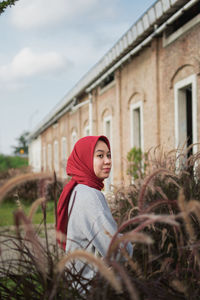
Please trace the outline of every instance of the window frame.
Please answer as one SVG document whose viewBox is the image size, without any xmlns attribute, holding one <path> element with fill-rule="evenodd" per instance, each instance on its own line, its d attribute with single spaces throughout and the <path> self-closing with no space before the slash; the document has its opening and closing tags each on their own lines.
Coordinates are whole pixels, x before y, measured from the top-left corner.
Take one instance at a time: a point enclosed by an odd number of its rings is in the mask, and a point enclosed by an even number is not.
<svg viewBox="0 0 200 300">
<path fill-rule="evenodd" d="M 174 128 L 175 132 L 175 148 L 177 149 L 179 145 L 179 108 L 178 110 L 179 102 L 179 91 L 185 87 L 186 87 L 191 84 L 192 88 L 192 119 L 193 137 L 192 144 L 197 144 L 193 146 L 193 154 L 197 153 L 198 148 L 197 147 L 198 138 L 197 127 L 197 87 L 196 76 L 197 75 L 193 74 L 182 80 L 181 80 L 174 84 L 174 120 L 175 124 Z"/>
<path fill-rule="evenodd" d="M 110 122 L 110 137 L 108 137 L 110 144 L 111 149 L 111 153 L 112 161 L 113 162 L 113 158 L 112 143 L 112 116 L 110 115 L 105 117 L 104 116 L 103 123 L 103 131 L 105 136 L 107 137 L 106 127 L 106 123 L 109 122 Z M 112 166 L 110 175 L 108 179 L 105 179 L 104 183 L 105 188 L 105 192 L 109 192 L 111 189 L 108 187 L 113 184 L 113 180 L 114 168 L 113 163 L 112 163 Z"/>
<path fill-rule="evenodd" d="M 131 133 L 130 131 L 131 137 L 131 147 L 132 149 L 135 145 L 134 144 L 134 114 L 133 112 L 139 108 L 140 110 L 140 133 L 141 147 L 141 151 L 144 152 L 144 139 L 143 122 L 143 102 L 141 101 L 139 101 L 130 105 L 130 119 Z"/>
</svg>

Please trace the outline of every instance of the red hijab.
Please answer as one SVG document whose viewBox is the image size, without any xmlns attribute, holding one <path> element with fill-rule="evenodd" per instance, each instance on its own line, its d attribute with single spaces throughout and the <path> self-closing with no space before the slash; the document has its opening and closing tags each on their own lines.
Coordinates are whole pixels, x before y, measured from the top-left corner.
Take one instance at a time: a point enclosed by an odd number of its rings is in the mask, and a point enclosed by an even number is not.
<svg viewBox="0 0 200 300">
<path fill-rule="evenodd" d="M 104 187 L 103 180 L 98 178 L 94 173 L 93 164 L 93 157 L 94 151 L 96 144 L 99 139 L 104 141 L 107 145 L 110 151 L 110 147 L 109 140 L 104 136 L 88 136 L 78 140 L 73 149 L 68 159 L 67 164 L 66 171 L 69 176 L 72 176 L 71 180 L 66 184 L 61 194 L 58 202 L 57 211 L 57 232 L 64 234 L 65 240 L 62 245 L 65 249 L 66 243 L 66 239 L 68 219 L 68 209 L 70 197 L 72 192 L 74 188 L 77 184 L 83 184 L 96 189 L 100 190 Z M 58 239 L 60 244 L 59 237 Z"/>
</svg>

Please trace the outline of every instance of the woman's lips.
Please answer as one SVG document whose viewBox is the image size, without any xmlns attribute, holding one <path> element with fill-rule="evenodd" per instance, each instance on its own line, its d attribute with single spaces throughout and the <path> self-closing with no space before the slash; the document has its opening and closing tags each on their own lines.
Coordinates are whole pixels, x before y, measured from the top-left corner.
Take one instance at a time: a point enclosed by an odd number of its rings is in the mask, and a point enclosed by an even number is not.
<svg viewBox="0 0 200 300">
<path fill-rule="evenodd" d="M 104 168 L 103 171 L 107 173 L 110 172 L 111 169 L 109 168 Z"/>
</svg>

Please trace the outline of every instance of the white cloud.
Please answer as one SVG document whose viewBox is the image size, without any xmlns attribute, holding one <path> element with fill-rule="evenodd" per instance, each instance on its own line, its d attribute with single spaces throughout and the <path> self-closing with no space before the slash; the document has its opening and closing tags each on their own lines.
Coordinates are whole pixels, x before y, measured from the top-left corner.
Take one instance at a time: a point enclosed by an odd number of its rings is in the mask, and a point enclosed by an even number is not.
<svg viewBox="0 0 200 300">
<path fill-rule="evenodd" d="M 14 25 L 20 28 L 27 29 L 33 28 L 37 28 L 45 25 L 52 25 L 62 20 L 69 21 L 88 11 L 98 3 L 98 0 L 54 0 L 21 0 L 16 3 L 11 12 L 11 20 Z"/>
<path fill-rule="evenodd" d="M 65 58 L 61 55 L 55 52 L 37 53 L 33 52 L 30 48 L 23 48 L 20 52 L 16 54 L 16 55 L 9 64 L 0 66 L 0 78 L 2 81 L 9 82 L 18 80 L 31 77 L 40 74 L 52 73 L 64 70 L 67 66 L 67 62 Z"/>
</svg>

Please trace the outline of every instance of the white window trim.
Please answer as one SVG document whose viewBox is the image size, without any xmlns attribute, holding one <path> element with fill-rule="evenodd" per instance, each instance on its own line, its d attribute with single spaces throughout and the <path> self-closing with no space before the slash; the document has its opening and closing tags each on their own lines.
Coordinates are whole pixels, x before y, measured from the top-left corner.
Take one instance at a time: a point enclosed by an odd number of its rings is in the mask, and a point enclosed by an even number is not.
<svg viewBox="0 0 200 300">
<path fill-rule="evenodd" d="M 78 131 L 74 130 L 73 131 L 71 135 L 71 150 L 73 150 L 73 148 L 77 140 L 77 135 L 78 137 L 77 132 Z M 74 136 L 75 138 L 75 143 L 74 140 Z"/>
<path fill-rule="evenodd" d="M 59 172 L 59 147 L 58 142 L 56 139 L 54 142 L 54 168 L 55 172 Z M 56 153 L 55 149 L 56 151 L 56 145 L 57 147 L 57 153 Z"/>
<path fill-rule="evenodd" d="M 66 137 L 62 137 L 61 140 L 61 160 L 65 159 L 67 155 L 67 139 Z M 65 146 L 66 144 L 66 153 L 64 153 L 63 148 L 63 142 L 66 143 Z"/>
<path fill-rule="evenodd" d="M 30 145 L 29 146 L 30 153 L 29 156 L 30 161 L 29 162 L 32 168 L 33 172 L 41 172 L 42 167 L 41 162 L 42 164 L 42 151 L 41 136 L 38 136 L 38 138 L 32 141 Z"/>
<path fill-rule="evenodd" d="M 192 85 L 192 116 L 193 124 L 192 122 L 193 132 L 193 139 L 192 143 L 195 144 L 196 144 L 198 140 L 197 127 L 197 90 L 196 75 L 192 75 L 178 82 L 174 85 L 174 97 L 175 121 L 175 148 L 177 149 L 179 146 L 179 139 L 178 126 L 179 122 L 178 117 L 178 96 L 179 90 L 189 85 Z M 197 145 L 194 145 L 193 150 L 193 154 L 197 153 Z"/>
<path fill-rule="evenodd" d="M 112 116 L 110 115 L 104 118 L 104 132 L 106 135 L 106 123 L 109 122 L 110 122 L 111 129 L 110 136 L 110 143 L 112 146 Z"/>
<path fill-rule="evenodd" d="M 93 95 L 89 94 L 89 109 L 88 107 L 89 113 L 89 135 L 91 135 L 92 137 L 93 133 L 93 101 L 92 96 Z"/>
<path fill-rule="evenodd" d="M 64 162 L 67 162 L 67 139 L 66 137 L 62 137 L 61 140 L 61 159 L 62 173 L 62 177 L 65 178 L 67 177 L 66 170 L 65 171 L 66 167 L 66 165 L 65 167 Z M 63 142 L 65 143 L 66 151 L 66 153 L 64 153 L 63 148 Z"/>
<path fill-rule="evenodd" d="M 134 146 L 134 129 L 133 131 L 134 126 L 134 122 L 133 111 L 139 108 L 140 110 L 140 121 L 141 137 L 141 149 L 143 153 L 144 151 L 144 139 L 143 122 L 143 102 L 141 101 L 136 102 L 138 103 L 131 104 L 130 109 L 130 119 L 131 125 L 130 123 L 131 129 L 131 148 L 135 147 Z"/>
<path fill-rule="evenodd" d="M 46 159 L 46 147 L 44 144 L 43 149 L 43 171 L 45 172 L 47 168 Z"/>
<path fill-rule="evenodd" d="M 47 146 L 47 161 L 48 169 L 51 173 L 52 169 L 52 146 L 53 145 L 49 144 Z"/>
<path fill-rule="evenodd" d="M 109 122 L 110 122 L 110 139 L 109 139 L 111 150 L 112 161 L 113 161 L 113 157 L 112 142 L 112 116 L 110 115 L 106 117 L 105 117 L 103 121 L 104 123 L 104 128 L 103 128 L 105 136 L 106 136 L 106 123 Z M 112 162 L 112 170 L 110 176 L 110 182 L 112 186 L 113 182 L 114 167 Z"/>
<path fill-rule="evenodd" d="M 84 132 L 84 136 L 89 136 L 90 134 L 90 126 L 88 124 L 86 127 L 85 125 Z M 88 131 L 89 134 L 87 134 Z"/>
</svg>

